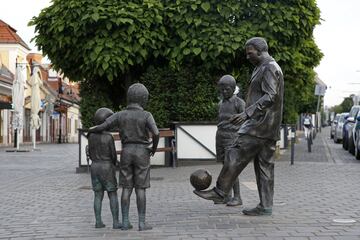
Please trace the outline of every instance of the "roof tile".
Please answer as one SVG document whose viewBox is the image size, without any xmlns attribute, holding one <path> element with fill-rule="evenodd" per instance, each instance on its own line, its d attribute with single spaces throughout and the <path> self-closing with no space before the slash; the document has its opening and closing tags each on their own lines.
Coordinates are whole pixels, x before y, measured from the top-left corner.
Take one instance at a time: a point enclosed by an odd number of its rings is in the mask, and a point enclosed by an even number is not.
<svg viewBox="0 0 360 240">
<path fill-rule="evenodd" d="M 7 43 L 11 44 L 12 43 L 19 44 L 26 48 L 26 49 L 31 50 L 28 45 L 24 42 L 16 32 L 18 31 L 16 30 L 6 23 L 1 20 L 0 21 L 0 43 Z"/>
</svg>

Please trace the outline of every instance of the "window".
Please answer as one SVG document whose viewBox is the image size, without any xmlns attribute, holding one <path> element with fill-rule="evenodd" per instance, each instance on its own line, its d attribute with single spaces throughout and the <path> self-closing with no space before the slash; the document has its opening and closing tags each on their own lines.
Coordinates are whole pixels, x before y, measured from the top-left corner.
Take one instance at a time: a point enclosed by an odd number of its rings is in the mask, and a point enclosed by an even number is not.
<svg viewBox="0 0 360 240">
<path fill-rule="evenodd" d="M 67 134 L 71 134 L 71 119 L 69 118 L 67 118 Z"/>
<path fill-rule="evenodd" d="M 78 121 L 79 120 L 75 119 L 75 133 L 79 132 L 78 131 L 78 126 L 79 128 L 78 124 Z"/>
</svg>

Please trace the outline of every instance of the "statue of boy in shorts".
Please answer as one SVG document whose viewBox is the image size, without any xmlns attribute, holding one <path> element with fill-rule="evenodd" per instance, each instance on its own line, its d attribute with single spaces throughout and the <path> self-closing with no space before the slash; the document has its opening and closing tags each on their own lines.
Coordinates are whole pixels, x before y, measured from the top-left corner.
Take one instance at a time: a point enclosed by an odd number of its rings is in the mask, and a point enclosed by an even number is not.
<svg viewBox="0 0 360 240">
<path fill-rule="evenodd" d="M 236 139 L 238 135 L 237 131 L 238 131 L 241 125 L 235 125 L 230 122 L 230 118 L 237 114 L 242 113 L 245 108 L 245 102 L 241 98 L 237 97 L 234 93 L 236 86 L 236 82 L 234 78 L 230 75 L 225 75 L 220 78 L 218 84 L 218 88 L 223 99 L 219 103 L 218 118 L 218 122 L 216 136 L 216 149 L 217 161 L 220 162 L 225 163 L 225 155 L 227 148 L 229 148 Z M 233 186 L 233 191 L 234 195 L 231 199 L 231 191 L 224 201 L 214 203 L 224 203 L 228 206 L 235 206 L 242 205 L 242 200 L 240 194 L 240 187 L 239 180 L 237 177 Z"/>
<path fill-rule="evenodd" d="M 135 188 L 136 197 L 139 220 L 139 231 L 153 229 L 145 222 L 146 204 L 146 199 L 145 190 L 150 187 L 150 155 L 154 155 L 156 151 L 159 139 L 159 132 L 154 119 L 151 113 L 143 110 L 148 100 L 149 93 L 145 86 L 139 83 L 135 83 L 129 87 L 127 94 L 127 100 L 128 104 L 125 110 L 115 113 L 102 124 L 89 129 L 96 132 L 106 129 L 118 129 L 122 144 L 122 148 L 120 164 L 119 183 L 123 188 L 121 199 L 122 223 L 122 229 L 127 230 L 132 228 L 129 219 L 129 214 L 130 198 L 133 188 Z M 149 133 L 152 135 L 152 146 L 150 146 Z"/>
<path fill-rule="evenodd" d="M 89 133 L 88 138 L 89 156 L 92 161 L 91 168 L 91 178 L 94 195 L 94 208 L 96 223 L 94 228 L 101 228 L 106 227 L 102 221 L 101 216 L 102 201 L 104 196 L 104 191 L 107 191 L 110 203 L 110 207 L 113 218 L 113 228 L 116 229 L 121 228 L 121 224 L 119 222 L 119 206 L 117 192 L 117 182 L 115 174 L 115 169 L 117 158 L 113 136 L 107 132 L 99 132 L 95 133 Z M 101 124 L 110 116 L 114 114 L 109 108 L 101 108 L 96 111 L 94 118 L 94 122 L 97 124 Z"/>
</svg>

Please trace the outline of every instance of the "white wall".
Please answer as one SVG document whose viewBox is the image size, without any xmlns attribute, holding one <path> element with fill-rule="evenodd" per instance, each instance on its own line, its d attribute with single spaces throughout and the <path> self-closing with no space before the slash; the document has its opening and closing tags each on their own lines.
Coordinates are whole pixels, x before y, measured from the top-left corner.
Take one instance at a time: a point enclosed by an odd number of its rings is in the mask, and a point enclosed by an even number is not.
<svg viewBox="0 0 360 240">
<path fill-rule="evenodd" d="M 180 124 L 176 126 L 176 136 L 177 158 L 180 159 L 216 159 L 216 154 L 215 139 L 217 127 L 215 124 L 211 125 L 182 125 Z M 188 132 L 192 137 L 187 134 Z M 192 139 L 195 138 L 196 140 Z"/>
</svg>

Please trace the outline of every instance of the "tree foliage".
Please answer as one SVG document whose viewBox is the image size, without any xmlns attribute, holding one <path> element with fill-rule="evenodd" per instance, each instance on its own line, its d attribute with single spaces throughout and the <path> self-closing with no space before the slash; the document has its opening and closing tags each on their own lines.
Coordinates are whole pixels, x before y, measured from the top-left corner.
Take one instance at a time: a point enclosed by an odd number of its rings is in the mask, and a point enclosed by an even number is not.
<svg viewBox="0 0 360 240">
<path fill-rule="evenodd" d="M 103 84 L 101 85 L 95 82 L 90 81 L 86 79 L 82 85 L 81 83 L 80 94 L 82 97 L 80 103 L 81 106 L 80 111 L 82 119 L 82 124 L 84 128 L 88 128 L 94 125 L 93 117 L 94 119 L 94 114 L 98 108 L 105 107 L 112 109 L 117 109 L 113 105 L 112 101 L 109 98 L 107 93 L 109 92 L 109 85 Z"/>
<path fill-rule="evenodd" d="M 353 95 L 349 95 L 351 96 L 344 98 L 344 99 L 340 104 L 335 106 L 331 108 L 331 111 L 334 111 L 335 113 L 350 112 L 351 108 L 353 105 Z"/>
<path fill-rule="evenodd" d="M 157 69 L 166 69 L 175 73 L 187 72 L 187 66 L 198 67 L 212 76 L 219 76 L 226 73 L 234 74 L 243 88 L 247 88 L 249 73 L 252 68 L 245 59 L 244 46 L 247 39 L 254 36 L 261 36 L 267 39 L 271 53 L 284 71 L 285 83 L 285 121 L 292 123 L 301 107 L 313 101 L 314 73 L 313 69 L 319 62 L 322 55 L 314 41 L 312 33 L 315 25 L 319 23 L 320 12 L 313 0 L 230 0 L 226 1 L 212 0 L 131 0 L 124 1 L 114 0 L 54 0 L 52 5 L 42 11 L 38 16 L 33 18 L 30 24 L 35 26 L 38 34 L 35 38 L 36 43 L 51 60 L 55 68 L 60 69 L 72 79 L 82 81 L 90 78 L 99 84 L 108 83 L 112 86 L 108 94 L 114 105 L 125 104 L 125 90 L 132 83 L 140 80 L 148 69 L 153 66 Z M 178 112 L 186 110 L 179 105 Z M 164 87 L 156 85 L 166 91 Z"/>
</svg>

